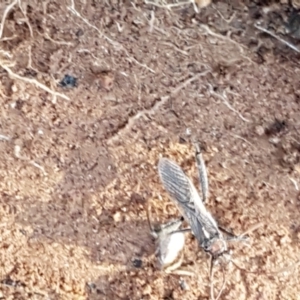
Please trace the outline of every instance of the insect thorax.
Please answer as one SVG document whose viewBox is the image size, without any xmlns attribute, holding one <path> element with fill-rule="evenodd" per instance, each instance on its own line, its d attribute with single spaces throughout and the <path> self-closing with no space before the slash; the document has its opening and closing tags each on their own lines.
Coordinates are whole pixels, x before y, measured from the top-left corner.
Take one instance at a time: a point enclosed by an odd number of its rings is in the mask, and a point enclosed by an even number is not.
<svg viewBox="0 0 300 300">
<path fill-rule="evenodd" d="M 210 253 L 213 257 L 217 257 L 221 255 L 225 252 L 227 251 L 227 245 L 226 240 L 221 237 L 215 237 L 215 238 L 208 240 L 205 241 L 201 246 L 206 252 Z"/>
</svg>

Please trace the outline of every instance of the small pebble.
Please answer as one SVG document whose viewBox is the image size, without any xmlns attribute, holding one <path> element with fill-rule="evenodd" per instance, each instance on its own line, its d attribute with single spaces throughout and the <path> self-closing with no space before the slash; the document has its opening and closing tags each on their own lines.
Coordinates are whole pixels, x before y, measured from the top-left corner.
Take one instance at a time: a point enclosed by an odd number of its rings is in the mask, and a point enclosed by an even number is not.
<svg viewBox="0 0 300 300">
<path fill-rule="evenodd" d="M 78 29 L 76 33 L 76 36 L 79 37 L 83 35 L 84 33 L 82 29 Z"/>
<path fill-rule="evenodd" d="M 150 285 L 148 284 L 147 284 L 144 289 L 143 291 L 143 295 L 151 295 L 152 291 L 152 289 Z"/>
<path fill-rule="evenodd" d="M 116 222 L 120 222 L 121 220 L 121 213 L 120 212 L 116 212 L 113 216 L 114 221 Z"/>
<path fill-rule="evenodd" d="M 135 258 L 132 262 L 133 266 L 136 268 L 141 268 L 142 266 L 142 260 L 137 258 Z"/>
<path fill-rule="evenodd" d="M 181 279 L 179 280 L 179 284 L 182 290 L 189 290 L 189 287 L 185 280 Z"/>
<path fill-rule="evenodd" d="M 109 71 L 102 71 L 99 75 L 98 73 L 99 82 L 101 87 L 108 91 L 110 91 L 113 87 L 115 78 L 113 72 Z"/>
<path fill-rule="evenodd" d="M 255 131 L 256 132 L 258 136 L 260 136 L 264 135 L 265 131 L 265 129 L 261 126 L 256 126 Z"/>
<path fill-rule="evenodd" d="M 276 137 L 272 138 L 270 138 L 269 141 L 270 143 L 275 145 L 279 144 L 280 140 L 280 138 Z"/>
<path fill-rule="evenodd" d="M 60 86 L 65 87 L 72 88 L 77 86 L 77 78 L 74 77 L 70 75 L 66 74 L 63 79 L 60 83 Z"/>
</svg>

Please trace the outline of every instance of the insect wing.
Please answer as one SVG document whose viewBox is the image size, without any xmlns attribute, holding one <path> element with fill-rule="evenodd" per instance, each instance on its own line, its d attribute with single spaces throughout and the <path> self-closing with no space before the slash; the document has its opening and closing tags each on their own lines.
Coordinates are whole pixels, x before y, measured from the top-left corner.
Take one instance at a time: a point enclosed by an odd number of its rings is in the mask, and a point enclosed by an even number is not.
<svg viewBox="0 0 300 300">
<path fill-rule="evenodd" d="M 171 197 L 182 214 L 190 225 L 193 232 L 201 245 L 219 234 L 217 225 L 215 221 L 207 211 L 195 187 L 188 177 L 184 173 L 182 169 L 174 162 L 165 158 L 161 158 L 158 165 L 159 175 L 164 187 Z"/>
</svg>

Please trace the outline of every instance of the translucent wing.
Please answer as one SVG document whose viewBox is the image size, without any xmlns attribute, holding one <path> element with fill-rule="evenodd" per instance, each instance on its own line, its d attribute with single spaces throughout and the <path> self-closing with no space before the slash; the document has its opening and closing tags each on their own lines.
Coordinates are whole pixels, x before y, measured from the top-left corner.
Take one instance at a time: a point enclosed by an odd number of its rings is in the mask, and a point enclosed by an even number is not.
<svg viewBox="0 0 300 300">
<path fill-rule="evenodd" d="M 191 225 L 191 229 L 201 245 L 205 245 L 211 239 L 220 235 L 219 231 L 215 221 L 206 209 L 196 189 L 193 184 L 180 167 L 174 162 L 165 158 L 161 158 L 158 165 L 158 169 L 160 178 L 164 187 L 171 197 L 186 220 Z"/>
</svg>

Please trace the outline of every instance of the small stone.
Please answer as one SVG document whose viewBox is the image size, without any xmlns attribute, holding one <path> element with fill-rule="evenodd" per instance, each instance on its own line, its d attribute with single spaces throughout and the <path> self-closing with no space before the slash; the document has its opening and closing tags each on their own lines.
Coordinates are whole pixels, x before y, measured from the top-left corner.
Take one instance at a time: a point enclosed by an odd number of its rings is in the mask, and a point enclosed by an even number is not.
<svg viewBox="0 0 300 300">
<path fill-rule="evenodd" d="M 144 289 L 143 291 L 143 295 L 151 295 L 152 291 L 152 289 L 150 285 L 148 284 L 147 284 Z"/>
<path fill-rule="evenodd" d="M 116 222 L 120 222 L 121 220 L 121 213 L 120 212 L 116 212 L 113 216 L 114 221 Z"/>
<path fill-rule="evenodd" d="M 280 142 L 280 138 L 276 137 L 272 137 L 274 138 L 270 138 L 269 141 L 271 144 L 276 145 Z"/>
<path fill-rule="evenodd" d="M 63 283 L 62 285 L 62 289 L 66 292 L 71 292 L 72 291 L 72 287 L 68 284 L 67 283 Z"/>
<path fill-rule="evenodd" d="M 109 71 L 102 71 L 99 75 L 98 73 L 99 82 L 102 88 L 103 88 L 107 91 L 110 91 L 113 87 L 115 78 L 113 72 Z"/>
<path fill-rule="evenodd" d="M 95 291 L 97 287 L 95 283 L 91 282 L 87 283 L 86 284 L 86 285 L 89 289 L 91 291 Z"/>
<path fill-rule="evenodd" d="M 198 6 L 199 8 L 203 8 L 209 5 L 212 1 L 210 0 L 196 0 L 194 1 Z"/>
<path fill-rule="evenodd" d="M 12 88 L 11 88 L 13 93 L 15 93 L 19 90 L 18 89 L 16 85 L 13 85 Z"/>
<path fill-rule="evenodd" d="M 296 164 L 294 167 L 294 168 L 296 171 L 296 172 L 300 174 L 300 164 Z"/>
<path fill-rule="evenodd" d="M 77 85 L 77 78 L 74 77 L 70 75 L 66 74 L 60 83 L 60 86 L 64 87 L 73 88 L 71 87 L 76 87 Z"/>
<path fill-rule="evenodd" d="M 131 195 L 131 202 L 134 203 L 140 204 L 144 204 L 146 200 L 145 199 L 143 196 L 137 193 L 133 192 Z"/>
<path fill-rule="evenodd" d="M 185 280 L 181 279 L 179 280 L 179 284 L 182 290 L 189 290 L 189 286 L 186 282 Z"/>
<path fill-rule="evenodd" d="M 264 135 L 265 131 L 265 129 L 261 126 L 256 126 L 255 131 L 257 134 L 257 135 L 261 136 Z"/>
<path fill-rule="evenodd" d="M 79 37 L 83 35 L 84 33 L 82 29 L 78 29 L 76 32 L 76 36 Z"/>
<path fill-rule="evenodd" d="M 291 243 L 291 239 L 287 236 L 285 236 L 280 239 L 280 244 L 282 245 Z"/>
<path fill-rule="evenodd" d="M 142 266 L 142 260 L 137 258 L 135 258 L 132 262 L 133 266 L 136 268 L 141 268 Z"/>
</svg>

